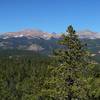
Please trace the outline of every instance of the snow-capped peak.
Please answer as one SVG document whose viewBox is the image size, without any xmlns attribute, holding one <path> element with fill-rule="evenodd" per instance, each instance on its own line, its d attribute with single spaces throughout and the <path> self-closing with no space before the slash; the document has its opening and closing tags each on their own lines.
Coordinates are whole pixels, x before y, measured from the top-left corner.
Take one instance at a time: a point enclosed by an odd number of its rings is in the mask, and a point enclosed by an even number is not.
<svg viewBox="0 0 100 100">
<path fill-rule="evenodd" d="M 61 36 L 61 34 L 58 34 L 54 32 L 52 33 L 44 32 L 40 30 L 31 29 L 27 29 L 22 31 L 16 32 L 9 32 L 5 33 L 0 36 L 1 37 L 4 39 L 15 37 L 14 38 L 22 37 L 33 38 L 42 38 L 46 40 L 53 38 L 60 38 Z M 83 30 L 85 31 L 80 31 L 76 33 L 80 36 L 78 37 L 85 39 L 83 38 L 91 39 L 95 39 L 99 38 L 100 40 L 100 33 L 89 31 L 91 30 Z"/>
<path fill-rule="evenodd" d="M 85 30 L 83 31 L 77 32 L 77 33 L 81 39 L 82 38 L 93 39 L 100 38 L 100 34 L 96 32 L 93 32 L 89 30 Z"/>
<path fill-rule="evenodd" d="M 37 38 L 50 39 L 52 37 L 57 38 L 58 37 L 57 34 L 55 34 L 44 32 L 40 30 L 31 29 L 27 29 L 22 31 L 16 32 L 9 32 L 5 33 L 2 35 L 3 39 L 12 38 L 12 37 L 16 38 L 21 37 L 33 38 L 33 37 Z"/>
</svg>

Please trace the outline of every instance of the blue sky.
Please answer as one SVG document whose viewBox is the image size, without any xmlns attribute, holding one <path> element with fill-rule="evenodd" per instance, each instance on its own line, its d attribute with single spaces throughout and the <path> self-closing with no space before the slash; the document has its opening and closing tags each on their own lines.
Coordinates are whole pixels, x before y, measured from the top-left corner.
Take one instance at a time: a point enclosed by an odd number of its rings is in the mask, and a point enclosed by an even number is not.
<svg viewBox="0 0 100 100">
<path fill-rule="evenodd" d="M 100 0 L 0 0 L 0 32 L 4 32 L 17 31 L 22 30 L 28 28 L 33 28 L 40 29 L 44 31 L 51 32 L 65 32 L 67 26 L 71 24 L 73 25 L 76 30 L 81 30 L 88 29 L 93 31 L 100 32 Z"/>
</svg>

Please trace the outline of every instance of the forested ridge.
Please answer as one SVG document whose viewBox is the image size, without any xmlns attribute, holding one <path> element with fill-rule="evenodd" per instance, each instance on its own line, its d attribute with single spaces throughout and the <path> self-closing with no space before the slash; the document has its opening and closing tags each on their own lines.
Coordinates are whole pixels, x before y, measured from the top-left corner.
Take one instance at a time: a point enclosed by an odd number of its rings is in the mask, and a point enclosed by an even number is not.
<svg viewBox="0 0 100 100">
<path fill-rule="evenodd" d="M 69 34 L 66 34 L 66 33 L 62 36 L 62 40 L 59 41 L 60 46 L 61 45 L 65 47 L 60 49 L 54 50 L 54 54 L 50 56 L 44 55 L 37 52 L 32 52 L 17 50 L 0 50 L 0 100 L 100 100 L 100 62 L 95 61 L 91 56 L 91 51 L 90 53 L 87 49 L 87 44 L 81 41 L 76 34 L 76 33 L 72 26 L 69 26 L 66 32 Z"/>
</svg>

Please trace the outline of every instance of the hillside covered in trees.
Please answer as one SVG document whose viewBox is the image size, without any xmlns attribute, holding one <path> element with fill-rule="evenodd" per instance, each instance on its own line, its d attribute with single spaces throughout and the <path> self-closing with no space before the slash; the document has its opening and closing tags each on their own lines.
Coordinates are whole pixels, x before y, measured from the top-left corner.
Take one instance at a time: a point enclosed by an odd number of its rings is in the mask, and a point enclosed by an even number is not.
<svg viewBox="0 0 100 100">
<path fill-rule="evenodd" d="M 63 48 L 60 48 L 56 50 L 54 50 L 54 54 L 50 56 L 44 55 L 37 52 L 28 51 L 22 50 L 0 50 L 0 100 L 100 100 L 100 68 L 99 57 L 97 58 L 93 58 L 91 57 L 91 53 L 92 51 L 87 49 L 87 44 L 80 40 L 72 26 L 69 26 L 67 30 L 68 34 L 65 33 L 62 37 L 64 37 L 59 41 L 59 45 L 63 46 Z M 85 41 L 86 42 L 89 40 Z"/>
</svg>

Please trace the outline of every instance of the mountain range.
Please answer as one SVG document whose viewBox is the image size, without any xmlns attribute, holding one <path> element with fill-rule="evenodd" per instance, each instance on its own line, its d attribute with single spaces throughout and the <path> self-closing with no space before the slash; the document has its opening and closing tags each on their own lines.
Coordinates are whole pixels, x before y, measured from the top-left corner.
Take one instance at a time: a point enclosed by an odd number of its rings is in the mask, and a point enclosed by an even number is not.
<svg viewBox="0 0 100 100">
<path fill-rule="evenodd" d="M 60 45 L 56 42 L 61 38 L 61 34 L 58 34 L 54 32 L 52 33 L 44 32 L 40 30 L 31 29 L 27 29 L 22 31 L 16 32 L 8 32 L 1 35 L 0 36 L 0 49 L 11 49 L 11 50 L 15 49 L 20 50 L 24 50 L 33 51 L 40 52 L 48 54 L 52 52 L 54 49 L 59 48 L 60 48 Z M 82 40 L 86 40 L 84 41 L 87 42 L 89 50 L 91 50 L 94 55 L 91 56 L 95 56 L 95 54 L 100 54 L 100 33 L 93 32 L 89 30 L 83 30 L 85 31 L 81 31 L 77 32 L 77 33 Z"/>
<path fill-rule="evenodd" d="M 61 34 L 58 34 L 54 32 L 52 33 L 44 32 L 40 30 L 32 29 L 27 29 L 17 32 L 8 32 L 4 33 L 1 35 L 0 36 L 0 37 L 4 39 L 11 38 L 16 37 L 14 38 L 20 37 L 35 38 L 42 38 L 46 40 L 50 39 L 51 38 L 60 38 L 61 36 Z M 78 34 L 80 38 L 95 39 L 100 38 L 100 33 L 89 31 L 91 30 L 84 30 L 82 31 L 78 31 L 77 34 Z"/>
</svg>

